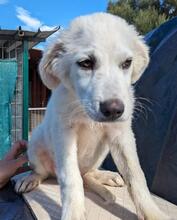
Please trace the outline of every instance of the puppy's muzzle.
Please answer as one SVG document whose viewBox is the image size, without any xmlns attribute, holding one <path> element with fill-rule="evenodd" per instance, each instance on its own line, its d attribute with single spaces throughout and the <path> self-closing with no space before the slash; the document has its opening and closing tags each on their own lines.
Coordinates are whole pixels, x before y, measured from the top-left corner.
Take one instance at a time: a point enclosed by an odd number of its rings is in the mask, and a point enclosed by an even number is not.
<svg viewBox="0 0 177 220">
<path fill-rule="evenodd" d="M 121 117 L 124 111 L 124 105 L 122 101 L 118 99 L 110 99 L 100 103 L 100 111 L 104 117 L 106 121 L 113 121 Z"/>
</svg>

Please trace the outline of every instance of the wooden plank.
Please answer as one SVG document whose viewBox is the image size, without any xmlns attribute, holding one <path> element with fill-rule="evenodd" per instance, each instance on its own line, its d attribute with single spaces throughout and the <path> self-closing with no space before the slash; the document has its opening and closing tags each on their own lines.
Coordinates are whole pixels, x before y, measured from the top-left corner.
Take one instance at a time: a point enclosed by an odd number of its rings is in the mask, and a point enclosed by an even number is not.
<svg viewBox="0 0 177 220">
<path fill-rule="evenodd" d="M 115 204 L 107 204 L 97 195 L 92 192 L 86 191 L 85 196 L 86 212 L 87 220 L 137 220 L 135 208 L 129 195 L 126 187 L 120 187 L 113 188 L 109 187 L 110 190 L 115 194 L 117 198 Z M 60 192 L 59 187 L 55 179 L 51 179 L 44 182 L 37 188 L 31 192 L 27 193 L 23 195 L 25 199 L 29 204 L 38 219 L 53 220 L 59 220 L 61 215 L 61 205 Z M 176 219 L 177 213 L 177 206 L 160 198 L 156 196 L 152 196 L 161 209 L 170 216 Z"/>
</svg>

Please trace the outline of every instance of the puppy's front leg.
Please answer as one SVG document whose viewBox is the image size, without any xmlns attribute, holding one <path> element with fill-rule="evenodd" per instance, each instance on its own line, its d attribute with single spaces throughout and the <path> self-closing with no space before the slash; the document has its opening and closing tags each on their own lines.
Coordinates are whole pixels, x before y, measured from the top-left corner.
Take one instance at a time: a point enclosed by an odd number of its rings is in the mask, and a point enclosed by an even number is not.
<svg viewBox="0 0 177 220">
<path fill-rule="evenodd" d="M 53 137 L 55 148 L 55 157 L 56 163 L 57 177 L 59 181 L 61 189 L 62 209 L 62 215 L 61 219 L 64 220 L 84 220 L 85 218 L 84 199 L 84 195 L 83 182 L 80 173 L 78 165 L 77 155 L 76 136 L 75 132 L 71 129 L 61 129 L 58 131 L 59 136 L 57 137 Z"/>
<path fill-rule="evenodd" d="M 123 134 L 120 138 L 116 138 L 111 146 L 111 153 L 113 158 L 116 165 L 123 177 L 125 182 L 126 182 L 129 192 L 134 202 L 137 212 L 138 218 L 141 220 L 165 220 L 170 219 L 163 213 L 162 213 L 153 200 L 148 189 L 144 175 L 144 174 L 140 166 L 136 150 L 136 145 L 134 135 L 131 129 L 126 129 Z"/>
</svg>

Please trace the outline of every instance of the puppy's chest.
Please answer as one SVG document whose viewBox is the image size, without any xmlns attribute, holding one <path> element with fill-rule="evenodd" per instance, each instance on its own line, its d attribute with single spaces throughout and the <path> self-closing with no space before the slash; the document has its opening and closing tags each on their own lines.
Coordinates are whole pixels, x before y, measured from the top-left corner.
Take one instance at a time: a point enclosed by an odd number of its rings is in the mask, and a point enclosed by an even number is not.
<svg viewBox="0 0 177 220">
<path fill-rule="evenodd" d="M 80 159 L 87 158 L 91 158 L 94 154 L 97 148 L 101 142 L 105 134 L 103 128 L 99 127 L 91 127 L 83 125 L 79 127 L 77 139 L 78 157 Z"/>
</svg>

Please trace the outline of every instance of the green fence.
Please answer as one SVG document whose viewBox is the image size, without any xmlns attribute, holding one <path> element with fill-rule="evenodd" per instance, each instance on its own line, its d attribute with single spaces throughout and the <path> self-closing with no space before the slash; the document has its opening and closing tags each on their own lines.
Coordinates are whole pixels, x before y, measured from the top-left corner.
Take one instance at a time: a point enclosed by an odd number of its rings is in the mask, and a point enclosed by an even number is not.
<svg viewBox="0 0 177 220">
<path fill-rule="evenodd" d="M 11 104 L 13 96 L 15 90 L 15 86 L 17 75 L 17 64 L 16 60 L 0 60 L 0 159 L 2 159 L 4 155 L 8 150 L 10 148 L 11 142 Z"/>
</svg>

